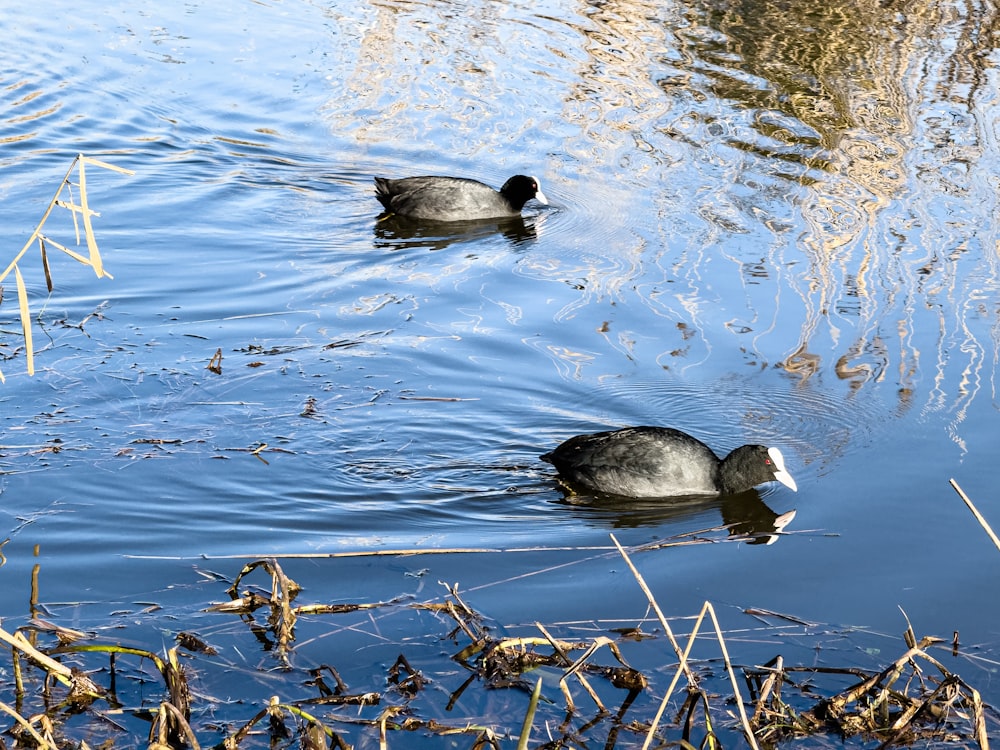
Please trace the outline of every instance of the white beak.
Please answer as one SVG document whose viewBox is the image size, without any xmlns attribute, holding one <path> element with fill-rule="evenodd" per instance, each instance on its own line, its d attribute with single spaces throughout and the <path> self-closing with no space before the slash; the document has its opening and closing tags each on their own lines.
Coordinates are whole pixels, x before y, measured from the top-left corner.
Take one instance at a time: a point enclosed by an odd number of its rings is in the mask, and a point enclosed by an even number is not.
<svg viewBox="0 0 1000 750">
<path fill-rule="evenodd" d="M 779 449 L 773 447 L 768 449 L 768 454 L 775 466 L 774 479 L 780 482 L 794 491 L 797 491 L 797 486 L 795 481 L 786 470 L 783 457 Z"/>
<path fill-rule="evenodd" d="M 536 192 L 534 199 L 540 203 L 545 205 L 549 205 L 549 201 L 542 191 L 540 187 L 540 182 L 535 176 L 531 176 L 532 181 L 534 182 L 537 187 Z"/>
</svg>

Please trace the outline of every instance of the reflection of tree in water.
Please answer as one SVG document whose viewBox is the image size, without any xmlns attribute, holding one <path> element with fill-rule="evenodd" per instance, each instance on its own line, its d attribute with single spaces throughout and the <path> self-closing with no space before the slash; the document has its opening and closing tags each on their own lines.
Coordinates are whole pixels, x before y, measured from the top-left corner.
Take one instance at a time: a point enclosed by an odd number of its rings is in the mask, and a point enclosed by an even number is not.
<svg viewBox="0 0 1000 750">
<path fill-rule="evenodd" d="M 996 290 L 995 242 L 969 241 L 980 232 L 979 221 L 994 215 L 995 191 L 987 189 L 996 158 L 978 161 L 990 147 L 989 85 L 990 54 L 981 41 L 986 31 L 997 28 L 996 8 L 988 5 L 960 9 L 944 4 L 906 5 L 858 2 L 835 5 L 798 2 L 702 4 L 705 21 L 724 35 L 725 43 L 714 55 L 738 53 L 741 71 L 768 83 L 766 96 L 736 77 L 722 74 L 716 78 L 715 94 L 761 109 L 772 107 L 817 131 L 828 166 L 810 180 L 800 203 L 808 229 L 799 241 L 812 263 L 808 274 L 792 279 L 807 309 L 799 342 L 782 367 L 807 379 L 821 368 L 823 358 L 810 348 L 824 327 L 840 352 L 832 370 L 856 390 L 866 382 L 882 380 L 892 367 L 899 382 L 901 406 L 907 406 L 921 355 L 937 357 L 936 385 L 943 386 L 949 354 L 953 371 L 959 367 L 960 392 L 952 395 L 952 407 L 961 413 L 990 350 L 997 352 L 996 328 L 973 333 L 971 321 L 981 313 L 966 302 Z M 790 134 L 759 126 L 762 135 L 790 143 Z M 853 341 L 840 335 L 840 321 L 857 330 Z M 937 351 L 925 351 L 928 331 Z M 986 201 L 985 211 L 967 204 Z"/>
<path fill-rule="evenodd" d="M 998 288 L 995 120 L 997 8 L 977 0 L 970 4 L 784 0 L 688 0 L 683 5 L 644 0 L 561 3 L 561 13 L 527 14 L 514 25 L 492 4 L 483 18 L 439 15 L 432 5 L 375 6 L 360 38 L 354 72 L 331 100 L 335 125 L 366 144 L 423 141 L 467 160 L 502 152 L 541 131 L 558 146 L 546 167 L 564 183 L 576 179 L 580 196 L 554 228 L 572 251 L 518 259 L 518 272 L 574 289 L 551 318 L 560 325 L 592 306 L 639 298 L 634 325 L 655 333 L 659 352 L 648 358 L 627 330 L 599 329 L 609 347 L 633 360 L 653 360 L 669 368 L 692 367 L 717 352 L 744 352 L 748 365 L 778 364 L 805 384 L 827 377 L 847 384 L 849 394 L 879 382 L 897 383 L 899 411 L 925 400 L 924 408 L 962 415 L 998 359 L 998 324 L 993 320 Z M 556 340 L 547 348 L 559 368 L 582 354 L 578 343 Z M 540 87 L 516 92 L 509 83 L 530 70 Z M 733 275 L 741 285 L 745 303 L 719 280 Z"/>
<path fill-rule="evenodd" d="M 765 227 L 774 239 L 765 257 L 732 250 L 747 289 L 749 319 L 726 322 L 731 333 L 754 337 L 750 349 L 805 381 L 827 370 L 855 391 L 870 383 L 896 379 L 899 409 L 910 408 L 919 375 L 934 380 L 927 407 L 962 414 L 998 353 L 997 325 L 989 322 L 997 295 L 995 148 L 990 130 L 998 117 L 992 97 L 995 55 L 989 42 L 998 28 L 997 9 L 991 5 L 910 4 L 863 2 L 696 2 L 675 9 L 624 1 L 601 3 L 588 14 L 592 59 L 582 76 L 596 94 L 573 96 L 570 117 L 606 98 L 631 108 L 629 102 L 608 92 L 627 84 L 649 96 L 647 73 L 657 86 L 659 100 L 633 107 L 628 119 L 632 132 L 646 138 L 649 163 L 630 163 L 649 172 L 683 159 L 698 161 L 707 183 L 727 181 L 725 186 L 694 201 L 676 193 L 664 214 L 696 214 L 704 220 L 697 239 L 661 258 L 642 245 L 646 275 L 652 262 L 662 265 L 675 284 L 673 299 L 650 298 L 650 306 L 700 332 L 708 350 L 718 337 L 704 319 L 712 295 L 702 270 L 720 244 Z M 613 108 L 589 118 L 591 132 L 612 132 L 596 123 L 615 119 Z M 801 317 L 797 342 L 773 340 L 789 331 L 794 317 Z M 781 326 L 759 335 L 760 322 L 781 318 Z M 778 277 L 796 293 L 779 298 Z M 660 359 L 677 362 L 673 346 Z M 667 192 L 673 175 L 660 172 Z M 615 50 L 599 56 L 593 48 Z"/>
</svg>

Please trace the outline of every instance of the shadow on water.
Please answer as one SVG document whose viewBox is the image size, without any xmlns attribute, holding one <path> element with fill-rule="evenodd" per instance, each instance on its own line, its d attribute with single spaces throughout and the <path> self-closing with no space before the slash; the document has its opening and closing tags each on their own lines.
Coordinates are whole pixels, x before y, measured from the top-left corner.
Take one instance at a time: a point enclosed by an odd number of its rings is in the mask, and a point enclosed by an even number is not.
<svg viewBox="0 0 1000 750">
<path fill-rule="evenodd" d="M 564 496 L 561 502 L 578 518 L 588 524 L 619 529 L 671 524 L 675 525 L 719 512 L 728 536 L 742 538 L 750 544 L 773 544 L 795 517 L 796 511 L 791 510 L 779 515 L 765 503 L 756 488 L 736 495 L 722 496 L 696 496 L 657 498 L 635 498 L 606 495 L 580 495 L 564 489 Z"/>
<path fill-rule="evenodd" d="M 379 248 L 402 249 L 419 247 L 434 250 L 442 250 L 457 242 L 475 242 L 499 233 L 516 248 L 537 239 L 537 216 L 526 221 L 523 216 L 488 220 L 442 222 L 425 221 L 384 213 L 376 220 L 374 231 L 376 239 L 375 246 Z"/>
</svg>

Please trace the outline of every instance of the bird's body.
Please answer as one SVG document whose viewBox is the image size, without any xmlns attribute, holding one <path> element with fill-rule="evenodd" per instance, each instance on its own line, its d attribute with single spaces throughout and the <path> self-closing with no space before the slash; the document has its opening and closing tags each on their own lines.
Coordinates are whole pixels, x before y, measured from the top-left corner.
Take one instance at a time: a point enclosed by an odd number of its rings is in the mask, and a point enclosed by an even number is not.
<svg viewBox="0 0 1000 750">
<path fill-rule="evenodd" d="M 508 180 L 499 191 L 479 181 L 466 178 L 439 176 L 422 176 L 394 179 L 375 177 L 376 196 L 386 211 L 400 216 L 427 221 L 471 221 L 519 216 L 525 203 L 532 198 L 544 204 L 548 202 L 536 178 L 517 174 Z"/>
<path fill-rule="evenodd" d="M 758 445 L 746 445 L 736 449 L 721 461 L 707 445 L 686 433 L 670 428 L 644 426 L 577 436 L 566 441 L 542 458 L 555 466 L 564 480 L 572 487 L 603 494 L 637 497 L 656 497 L 737 494 L 769 481 L 778 481 L 795 490 L 797 485 L 785 469 L 782 453 L 777 449 Z"/>
</svg>

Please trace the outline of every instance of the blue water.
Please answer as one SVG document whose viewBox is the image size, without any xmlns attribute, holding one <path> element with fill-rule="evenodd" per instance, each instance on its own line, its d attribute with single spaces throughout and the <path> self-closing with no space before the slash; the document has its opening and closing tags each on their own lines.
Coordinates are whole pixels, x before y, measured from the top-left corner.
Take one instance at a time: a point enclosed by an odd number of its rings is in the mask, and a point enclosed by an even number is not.
<svg viewBox="0 0 1000 750">
<path fill-rule="evenodd" d="M 800 489 L 763 488 L 764 515 L 797 512 L 785 535 L 770 545 L 728 542 L 725 529 L 702 535 L 713 542 L 646 552 L 636 561 L 668 613 L 684 618 L 711 599 L 741 628 L 749 606 L 892 635 L 905 629 L 902 607 L 917 631 L 977 643 L 992 660 L 954 666 L 995 703 L 999 553 L 947 482 L 954 477 L 995 525 L 998 329 L 996 51 L 965 47 L 984 7 L 965 19 L 942 6 L 919 16 L 798 8 L 778 23 L 769 8 L 646 3 L 619 8 L 562 1 L 471 4 L 131 3 L 80 12 L 68 5 L 2 7 L 8 41 L 0 55 L 0 212 L 10 259 L 32 231 L 77 152 L 135 171 L 132 177 L 90 167 L 86 178 L 96 235 L 111 281 L 50 250 L 55 291 L 48 295 L 36 248 L 22 262 L 34 323 L 36 375 L 27 376 L 13 275 L 4 280 L 0 320 L 0 537 L 7 537 L 0 602 L 5 628 L 26 619 L 30 568 L 40 564 L 40 598 L 63 624 L 101 627 L 125 603 L 153 600 L 194 612 L 225 595 L 196 575 L 201 566 L 234 577 L 245 556 L 397 549 L 608 546 L 610 532 L 629 545 L 706 529 L 761 511 L 753 509 L 568 504 L 539 455 L 573 434 L 631 424 L 663 424 L 690 431 L 721 453 L 748 441 L 780 446 Z M 438 596 L 438 579 L 488 588 L 491 615 L 504 624 L 643 617 L 646 601 L 614 555 L 563 569 L 572 551 L 530 555 L 457 555 L 364 563 L 360 580 L 346 560 L 300 563 L 297 574 L 318 599 L 410 591 L 418 568 L 422 596 Z M 378 222 L 372 175 L 455 174 L 498 185 L 518 171 L 538 175 L 551 206 L 529 205 L 519 231 L 401 233 Z M 46 229 L 72 245 L 73 225 L 58 212 Z M 219 349 L 222 374 L 205 369 Z"/>
</svg>

